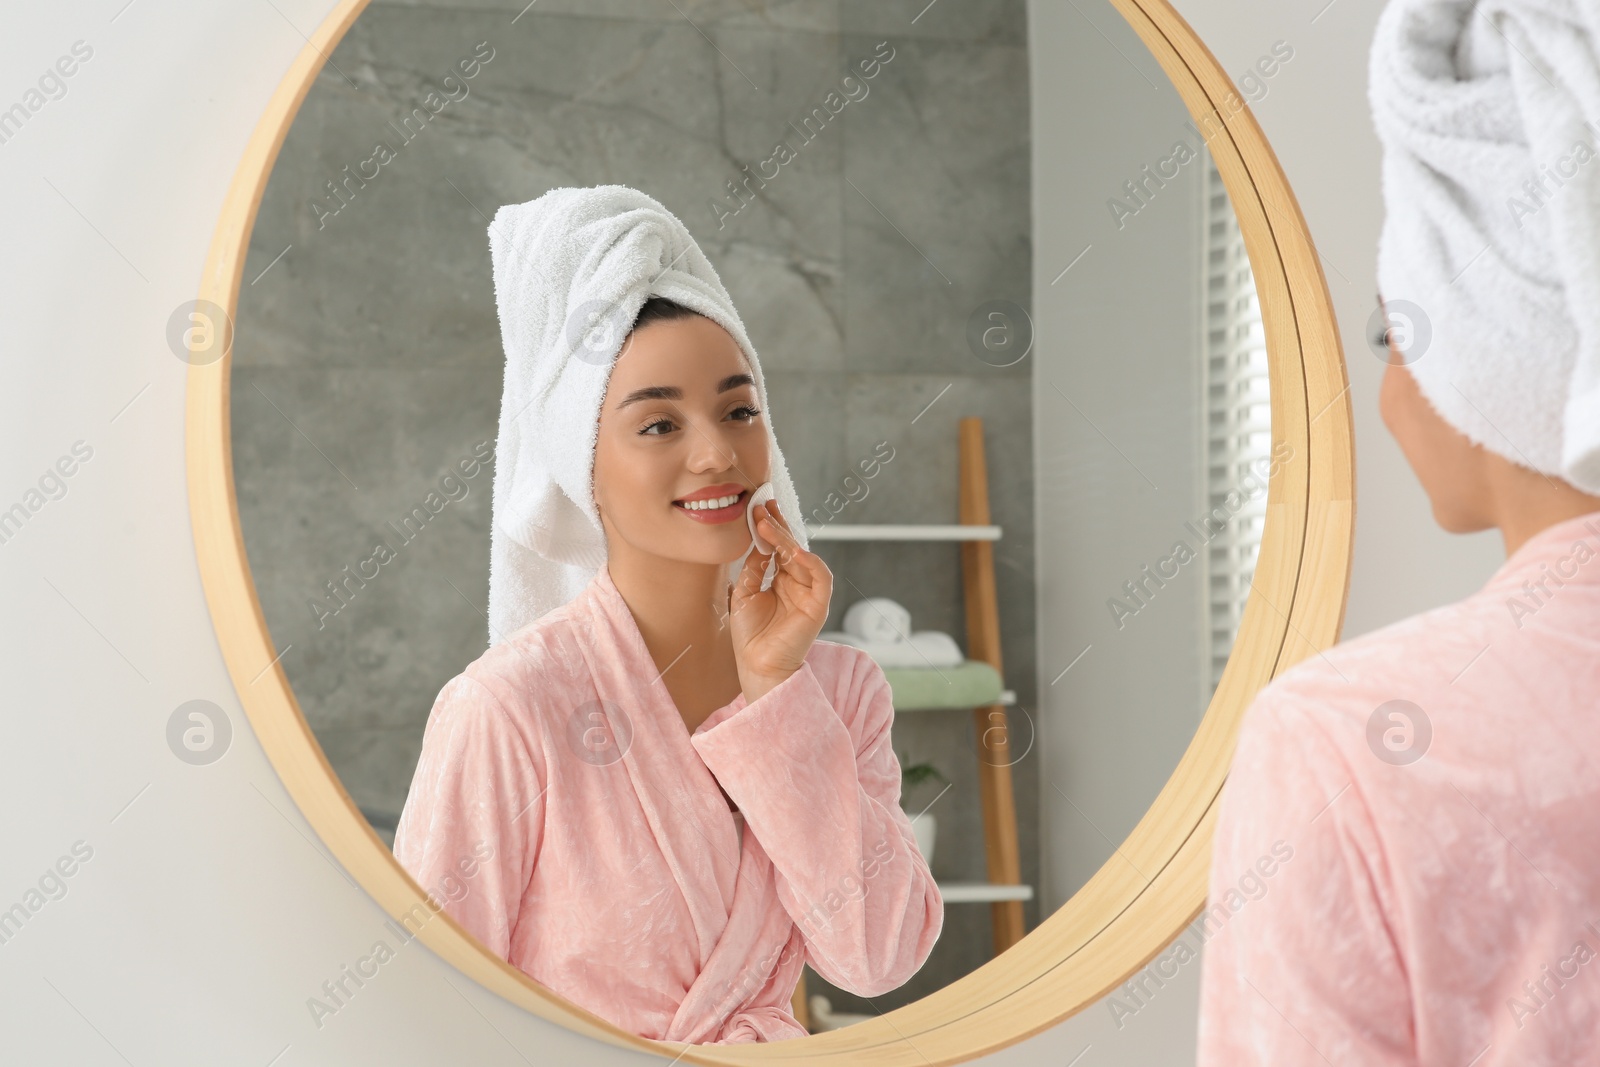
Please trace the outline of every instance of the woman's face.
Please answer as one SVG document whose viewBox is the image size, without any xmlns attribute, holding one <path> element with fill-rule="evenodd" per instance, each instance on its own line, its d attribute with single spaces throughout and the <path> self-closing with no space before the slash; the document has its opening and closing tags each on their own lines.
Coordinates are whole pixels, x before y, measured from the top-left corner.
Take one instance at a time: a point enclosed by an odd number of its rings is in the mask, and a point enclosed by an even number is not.
<svg viewBox="0 0 1600 1067">
<path fill-rule="evenodd" d="M 745 515 L 751 492 L 769 478 L 769 447 L 765 413 L 758 409 L 755 386 L 738 343 L 720 325 L 699 315 L 653 322 L 631 332 L 614 364 L 601 410 L 595 456 L 594 492 L 612 556 L 621 542 L 640 552 L 666 559 L 702 563 L 727 563 L 740 557 L 752 543 Z M 685 507 L 690 498 L 701 504 L 709 489 L 712 500 L 736 497 L 728 506 L 712 509 Z"/>
<path fill-rule="evenodd" d="M 1391 344 L 1380 390 L 1379 405 L 1382 418 L 1429 497 L 1435 521 L 1446 531 L 1462 533 L 1482 530 L 1494 524 L 1491 513 L 1491 499 L 1485 475 L 1484 451 L 1442 418 L 1421 391 L 1406 364 L 1404 354 Z"/>
</svg>

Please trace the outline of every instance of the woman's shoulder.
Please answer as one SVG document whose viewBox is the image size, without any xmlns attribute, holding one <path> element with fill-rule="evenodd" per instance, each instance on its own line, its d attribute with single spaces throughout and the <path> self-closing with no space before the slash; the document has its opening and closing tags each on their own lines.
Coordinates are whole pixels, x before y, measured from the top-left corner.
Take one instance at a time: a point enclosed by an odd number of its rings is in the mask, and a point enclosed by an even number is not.
<svg viewBox="0 0 1600 1067">
<path fill-rule="evenodd" d="M 546 614 L 492 644 L 449 683 L 474 685 L 492 694 L 508 713 L 524 712 L 532 705 L 531 697 L 540 693 L 561 692 L 570 684 L 588 676 L 572 606 L 568 604 Z"/>
<path fill-rule="evenodd" d="M 1273 680 L 1260 695 L 1334 710 L 1364 705 L 1372 695 L 1402 687 L 1432 688 L 1454 684 L 1459 670 L 1493 633 L 1469 600 L 1426 610 L 1323 649 L 1310 648 L 1301 660 Z"/>
<path fill-rule="evenodd" d="M 1420 729 L 1430 736 L 1438 723 L 1479 714 L 1472 670 L 1496 637 L 1497 620 L 1488 618 L 1473 597 L 1404 618 L 1322 650 L 1314 649 L 1256 693 L 1241 723 L 1240 745 L 1273 748 L 1292 742 L 1310 753 L 1337 750 L 1350 766 L 1367 766 L 1390 726 Z"/>
</svg>

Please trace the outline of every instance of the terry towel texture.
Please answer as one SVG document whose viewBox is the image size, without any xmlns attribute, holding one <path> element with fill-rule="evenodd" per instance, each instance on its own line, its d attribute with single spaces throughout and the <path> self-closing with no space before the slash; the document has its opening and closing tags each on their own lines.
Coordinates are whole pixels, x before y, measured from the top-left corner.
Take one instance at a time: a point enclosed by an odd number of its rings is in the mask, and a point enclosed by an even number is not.
<svg viewBox="0 0 1600 1067">
<path fill-rule="evenodd" d="M 1379 18 L 1371 53 L 1369 92 L 1375 127 L 1384 150 L 1382 178 L 1386 212 L 1378 253 L 1378 281 L 1385 302 L 1410 301 L 1422 309 L 1432 339 L 1409 366 L 1422 391 L 1442 417 L 1474 442 L 1516 463 L 1565 479 L 1589 493 L 1600 493 L 1600 157 L 1600 58 L 1600 4 L 1588 0 L 1393 0 Z"/>
<path fill-rule="evenodd" d="M 624 185 L 605 185 L 587 188 L 556 188 L 529 202 L 500 207 L 488 230 L 494 283 L 506 363 L 493 487 L 488 638 L 493 645 L 540 616 L 577 597 L 606 560 L 606 542 L 593 498 L 593 463 L 599 415 L 612 366 L 641 307 L 651 295 L 671 299 L 717 322 L 737 341 L 748 362 L 769 433 L 770 475 L 778 504 L 800 544 L 808 543 L 797 496 L 774 434 L 760 362 L 719 275 L 679 219 L 649 195 Z M 730 583 L 744 560 L 729 564 Z"/>
</svg>

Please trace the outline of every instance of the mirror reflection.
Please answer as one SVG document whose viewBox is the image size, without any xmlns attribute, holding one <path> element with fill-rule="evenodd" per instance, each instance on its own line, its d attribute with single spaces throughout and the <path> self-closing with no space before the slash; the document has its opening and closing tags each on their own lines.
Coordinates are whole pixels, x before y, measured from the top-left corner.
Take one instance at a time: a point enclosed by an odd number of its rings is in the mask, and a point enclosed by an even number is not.
<svg viewBox="0 0 1600 1067">
<path fill-rule="evenodd" d="M 846 1025 L 924 997 L 1004 952 L 1076 892 L 1115 852 L 1177 765 L 1225 667 L 1253 573 L 1274 454 L 1260 314 L 1240 233 L 1204 143 L 1217 127 L 1194 123 L 1153 59 L 1111 5 L 784 3 L 616 3 L 371 4 L 331 54 L 283 144 L 252 233 L 234 345 L 231 435 L 241 522 L 262 607 L 303 713 L 345 787 L 406 869 L 483 944 L 565 998 L 643 1036 L 699 1042 L 783 1040 Z M 778 548 L 769 587 L 759 538 Z"/>
</svg>

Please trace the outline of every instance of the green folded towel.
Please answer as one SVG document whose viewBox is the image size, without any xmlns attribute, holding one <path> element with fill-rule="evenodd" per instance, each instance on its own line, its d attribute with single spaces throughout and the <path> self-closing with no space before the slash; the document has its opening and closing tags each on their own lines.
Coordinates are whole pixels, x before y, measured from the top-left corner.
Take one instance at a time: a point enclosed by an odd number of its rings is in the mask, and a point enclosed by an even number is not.
<svg viewBox="0 0 1600 1067">
<path fill-rule="evenodd" d="M 974 708 L 998 702 L 1003 686 L 999 673 L 989 664 L 979 661 L 965 660 L 959 666 L 932 668 L 882 668 L 891 689 L 895 711 L 930 710 L 948 708 Z"/>
</svg>

